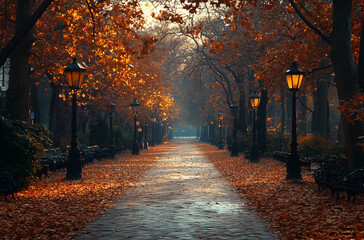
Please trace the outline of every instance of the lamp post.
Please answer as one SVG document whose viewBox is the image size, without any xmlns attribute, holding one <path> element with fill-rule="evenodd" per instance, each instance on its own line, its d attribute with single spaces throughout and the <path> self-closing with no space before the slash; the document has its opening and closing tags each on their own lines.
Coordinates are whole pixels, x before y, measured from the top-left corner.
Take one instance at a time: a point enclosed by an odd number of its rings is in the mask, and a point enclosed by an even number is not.
<svg viewBox="0 0 364 240">
<path fill-rule="evenodd" d="M 110 130 L 109 147 L 109 154 L 111 159 L 115 158 L 115 148 L 114 141 L 113 124 L 113 114 L 115 110 L 115 105 L 116 104 L 112 103 L 107 106 L 107 107 L 109 114 L 109 126 Z"/>
<path fill-rule="evenodd" d="M 259 162 L 259 150 L 257 145 L 256 132 L 256 111 L 259 105 L 260 101 L 260 96 L 254 92 L 249 98 L 253 109 L 253 128 L 252 145 L 250 153 L 250 161 L 253 162 Z"/>
<path fill-rule="evenodd" d="M 210 121 L 209 132 L 209 141 L 211 145 L 215 145 L 215 126 L 214 121 L 211 117 Z"/>
<path fill-rule="evenodd" d="M 218 113 L 219 121 L 219 140 L 218 149 L 223 149 L 224 147 L 222 136 L 222 132 L 223 116 L 224 114 L 221 112 Z"/>
<path fill-rule="evenodd" d="M 134 139 L 132 147 L 132 155 L 139 155 L 139 146 L 137 138 L 137 119 L 136 117 L 139 110 L 140 104 L 134 98 L 134 100 L 130 105 L 132 109 L 132 111 L 134 115 Z"/>
<path fill-rule="evenodd" d="M 77 58 L 73 57 L 73 61 L 70 65 L 66 67 L 64 71 L 66 75 L 67 82 L 72 92 L 72 121 L 71 123 L 72 127 L 70 148 L 68 152 L 68 162 L 66 168 L 67 169 L 66 178 L 68 180 L 78 179 L 82 178 L 82 172 L 81 155 L 80 151 L 78 147 L 78 142 L 76 132 L 77 127 L 76 104 L 77 91 L 82 87 L 83 82 L 86 70 L 83 66 L 77 63 Z"/>
<path fill-rule="evenodd" d="M 287 164 L 286 175 L 286 179 L 302 179 L 300 162 L 299 159 L 299 154 L 297 150 L 297 146 L 298 146 L 297 142 L 296 127 L 296 93 L 299 89 L 301 85 L 304 74 L 297 66 L 295 62 L 293 62 L 289 70 L 286 71 L 285 74 L 289 90 L 292 92 L 292 129 L 291 142 L 290 147 L 291 145 L 291 150 L 289 153 L 289 158 Z"/>
<path fill-rule="evenodd" d="M 207 143 L 209 138 L 209 134 L 208 127 L 209 123 L 207 122 L 205 122 L 204 125 L 204 130 L 205 128 L 204 133 L 204 142 L 206 142 Z"/>
<path fill-rule="evenodd" d="M 233 117 L 233 135 L 231 151 L 231 157 L 239 156 L 238 152 L 237 135 L 237 122 L 238 108 L 238 104 L 234 103 L 230 106 L 231 113 Z"/>
</svg>

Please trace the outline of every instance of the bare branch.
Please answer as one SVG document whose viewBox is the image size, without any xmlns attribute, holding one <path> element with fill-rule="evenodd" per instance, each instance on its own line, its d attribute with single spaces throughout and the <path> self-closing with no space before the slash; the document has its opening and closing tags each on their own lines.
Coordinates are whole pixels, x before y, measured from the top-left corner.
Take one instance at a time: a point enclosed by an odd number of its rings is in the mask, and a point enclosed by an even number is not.
<svg viewBox="0 0 364 240">
<path fill-rule="evenodd" d="M 53 1 L 54 0 L 44 0 L 44 2 L 40 5 L 29 19 L 20 30 L 16 32 L 12 38 L 1 51 L 0 54 L 0 66 L 2 66 L 13 51 L 18 45 L 22 40 L 26 34 L 30 31 L 35 24 L 40 18 L 46 10 L 48 7 Z"/>
<path fill-rule="evenodd" d="M 291 4 L 292 6 L 295 10 L 298 15 L 306 24 L 309 27 L 325 41 L 330 44 L 331 44 L 331 42 L 330 38 L 321 31 L 308 20 L 303 14 L 296 4 L 295 4 L 294 0 L 288 0 Z"/>
</svg>

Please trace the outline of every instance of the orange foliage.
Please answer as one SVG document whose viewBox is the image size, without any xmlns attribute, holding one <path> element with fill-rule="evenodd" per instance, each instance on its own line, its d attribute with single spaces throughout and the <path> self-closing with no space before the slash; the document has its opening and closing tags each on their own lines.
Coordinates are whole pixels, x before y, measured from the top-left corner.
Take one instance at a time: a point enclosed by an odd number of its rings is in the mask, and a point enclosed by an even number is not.
<svg viewBox="0 0 364 240">
<path fill-rule="evenodd" d="M 364 103 L 364 93 L 357 93 L 351 100 L 347 101 L 341 101 L 340 104 L 339 109 L 342 114 L 352 123 L 356 120 L 364 121 L 364 107 L 363 109 Z"/>
</svg>

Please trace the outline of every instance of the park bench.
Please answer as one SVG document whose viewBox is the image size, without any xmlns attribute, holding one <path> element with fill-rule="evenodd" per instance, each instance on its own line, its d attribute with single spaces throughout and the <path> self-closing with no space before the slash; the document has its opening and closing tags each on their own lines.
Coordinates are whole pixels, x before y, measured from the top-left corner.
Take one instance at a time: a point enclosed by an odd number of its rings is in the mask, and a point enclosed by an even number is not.
<svg viewBox="0 0 364 240">
<path fill-rule="evenodd" d="M 315 170 L 314 175 L 315 182 L 317 183 L 320 191 L 326 187 L 331 190 L 331 194 L 334 198 L 336 192 L 337 198 L 340 197 L 339 193 L 346 190 L 348 201 L 353 200 L 351 201 L 355 202 L 357 193 L 364 193 L 364 169 L 359 169 L 352 172 L 348 169 L 348 163 L 347 159 L 335 156 L 326 156 L 320 158 L 318 162 L 320 166 L 319 168 Z"/>
<path fill-rule="evenodd" d="M 5 199 L 5 201 L 8 201 L 7 196 L 11 193 L 14 200 L 15 196 L 14 198 L 14 192 L 17 190 L 15 182 L 13 178 L 10 174 L 4 173 L 0 173 L 0 193 L 4 195 Z"/>
<path fill-rule="evenodd" d="M 48 174 L 49 168 L 49 164 L 48 159 L 46 159 L 41 156 L 40 159 L 40 161 L 41 169 L 40 169 L 36 172 L 36 176 L 41 179 L 41 178 L 44 173 L 45 177 L 49 177 Z"/>
<path fill-rule="evenodd" d="M 355 202 L 356 200 L 356 195 L 359 193 L 364 193 L 364 169 L 357 169 L 349 174 L 346 181 L 346 189 L 348 196 L 348 201 L 350 201 L 352 196 L 352 201 Z"/>
<path fill-rule="evenodd" d="M 51 149 L 46 149 L 45 148 L 44 153 L 40 158 L 40 162 L 45 169 L 52 171 L 57 171 L 64 170 L 68 159 L 68 157 L 66 153 L 62 153 L 60 149 L 58 148 L 55 148 Z"/>
<path fill-rule="evenodd" d="M 100 149 L 101 153 L 102 160 L 103 159 L 108 158 L 110 155 L 110 151 L 108 147 L 105 147 Z"/>
<path fill-rule="evenodd" d="M 287 163 L 289 158 L 288 156 L 288 152 L 279 151 L 275 151 L 277 152 L 274 152 L 273 157 L 273 159 L 284 163 Z"/>
<path fill-rule="evenodd" d="M 97 161 L 101 161 L 103 157 L 103 155 L 98 145 L 95 145 L 87 147 L 93 150 L 92 151 L 94 152 L 94 159 L 99 160 Z"/>
<path fill-rule="evenodd" d="M 95 156 L 95 152 L 93 148 L 91 147 L 85 147 L 85 146 L 80 148 L 82 161 L 83 165 L 86 164 L 92 163 L 94 160 Z"/>
<path fill-rule="evenodd" d="M 273 159 L 287 164 L 287 163 L 289 159 L 289 152 L 277 151 L 273 153 Z M 303 158 L 301 159 L 300 160 L 300 164 L 303 169 L 311 170 L 311 160 L 308 158 Z"/>
<path fill-rule="evenodd" d="M 119 147 L 118 147 L 114 150 L 117 150 L 115 151 L 120 153 L 121 152 L 125 153 L 127 150 L 127 148 L 123 145 Z"/>
</svg>

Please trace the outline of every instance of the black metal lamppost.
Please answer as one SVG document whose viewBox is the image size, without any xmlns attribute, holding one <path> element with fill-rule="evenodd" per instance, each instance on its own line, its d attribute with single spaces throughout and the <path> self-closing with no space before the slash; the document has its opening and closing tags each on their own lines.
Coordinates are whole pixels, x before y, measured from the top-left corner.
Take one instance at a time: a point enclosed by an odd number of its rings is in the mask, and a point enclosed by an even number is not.
<svg viewBox="0 0 364 240">
<path fill-rule="evenodd" d="M 298 146 L 297 142 L 296 127 L 296 93 L 301 86 L 302 80 L 305 73 L 300 70 L 297 66 L 295 62 L 293 62 L 289 70 L 286 71 L 285 74 L 289 90 L 292 92 L 292 129 L 291 142 L 290 147 L 291 145 L 291 150 L 289 153 L 289 158 L 287 164 L 286 175 L 286 179 L 302 179 L 301 171 L 301 167 L 299 159 L 299 154 L 297 150 L 297 146 Z"/>
<path fill-rule="evenodd" d="M 260 96 L 254 92 L 249 98 L 250 100 L 251 105 L 253 109 L 253 127 L 252 144 L 250 154 L 250 161 L 253 162 L 259 162 L 259 150 L 257 145 L 256 132 L 256 111 L 259 105 L 260 101 Z"/>
<path fill-rule="evenodd" d="M 78 143 L 76 131 L 77 127 L 76 105 L 77 99 L 77 92 L 82 86 L 86 70 L 85 67 L 77 63 L 77 58 L 73 57 L 73 61 L 70 65 L 66 67 L 64 71 L 66 75 L 67 82 L 72 92 L 72 119 L 71 126 L 72 124 L 71 140 L 70 147 L 68 151 L 68 162 L 66 168 L 67 169 L 66 178 L 67 180 L 80 179 L 82 178 L 82 174 L 81 153 L 78 147 Z"/>
<path fill-rule="evenodd" d="M 132 111 L 134 115 L 134 139 L 132 147 L 132 155 L 139 155 L 139 146 L 137 138 L 137 119 L 136 117 L 139 110 L 140 104 L 134 98 L 134 100 L 130 105 L 132 109 Z"/>
<path fill-rule="evenodd" d="M 219 140 L 218 149 L 223 149 L 224 147 L 222 136 L 222 132 L 223 116 L 224 114 L 221 112 L 218 113 L 219 121 Z"/>
<path fill-rule="evenodd" d="M 239 156 L 238 152 L 237 135 L 237 124 L 238 108 L 238 104 L 234 103 L 230 106 L 231 113 L 233 117 L 233 134 L 231 150 L 231 157 Z"/>
<path fill-rule="evenodd" d="M 112 103 L 107 106 L 107 107 L 109 114 L 109 125 L 110 129 L 109 144 L 109 150 L 110 158 L 115 158 L 115 148 L 114 141 L 113 124 L 113 114 L 115 110 L 115 105 L 116 104 Z"/>
<path fill-rule="evenodd" d="M 150 119 L 151 117 L 152 131 L 152 135 L 151 144 L 149 145 L 154 146 L 156 145 L 155 127 L 156 119 L 156 114 L 151 114 L 151 115 Z"/>
<path fill-rule="evenodd" d="M 214 121 L 211 117 L 210 121 L 209 132 L 209 141 L 211 145 L 215 145 L 215 126 Z"/>
</svg>

